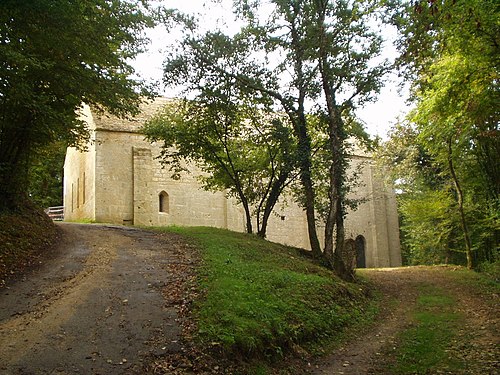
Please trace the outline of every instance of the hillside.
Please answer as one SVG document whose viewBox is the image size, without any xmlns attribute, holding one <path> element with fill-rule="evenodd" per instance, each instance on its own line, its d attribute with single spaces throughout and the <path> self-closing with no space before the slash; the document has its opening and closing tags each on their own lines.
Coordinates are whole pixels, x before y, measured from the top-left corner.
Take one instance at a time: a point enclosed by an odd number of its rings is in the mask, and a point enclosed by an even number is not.
<svg viewBox="0 0 500 375">
<path fill-rule="evenodd" d="M 500 368 L 498 301 L 500 285 L 489 277 L 455 266 L 412 267 L 358 270 L 358 282 L 353 284 L 344 283 L 310 258 L 308 252 L 271 243 L 253 236 L 210 228 L 162 228 L 161 231 L 176 232 L 188 239 L 197 252 L 201 266 L 191 283 L 180 310 L 185 312 L 184 334 L 192 344 L 186 342 L 185 356 L 175 356 L 157 361 L 155 370 L 159 373 L 284 374 L 422 374 L 435 373 L 464 374 L 493 374 Z"/>
<path fill-rule="evenodd" d="M 57 229 L 53 222 L 40 210 L 30 205 L 26 205 L 22 212 L 7 212 L 0 213 L 0 287 L 3 286 L 8 279 L 20 274 L 25 270 L 43 261 L 47 256 L 46 251 L 50 250 L 50 245 L 56 241 L 58 233 Z"/>
<path fill-rule="evenodd" d="M 311 258 L 309 252 L 269 242 L 255 236 L 218 229 L 202 227 L 176 228 L 157 228 L 157 230 L 178 233 L 189 240 L 192 246 L 198 249 L 201 265 L 198 271 L 194 302 L 190 308 L 192 320 L 187 330 L 187 337 L 192 337 L 199 347 L 193 357 L 209 354 L 220 359 L 236 359 L 245 370 L 240 371 L 251 373 L 262 366 L 290 356 L 307 358 L 311 356 L 327 352 L 331 346 L 349 333 L 356 327 L 362 327 L 372 320 L 377 310 L 372 289 L 362 280 L 354 284 L 345 283 Z M 196 358 L 189 358 L 189 364 L 196 367 Z M 235 371 L 228 363 L 227 374 Z"/>
</svg>

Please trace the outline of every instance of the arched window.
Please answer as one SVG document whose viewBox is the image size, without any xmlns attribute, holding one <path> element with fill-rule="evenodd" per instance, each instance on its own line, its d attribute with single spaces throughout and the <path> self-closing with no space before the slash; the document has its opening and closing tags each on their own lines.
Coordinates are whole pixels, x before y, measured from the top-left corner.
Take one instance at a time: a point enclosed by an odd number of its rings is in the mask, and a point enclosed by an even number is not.
<svg viewBox="0 0 500 375">
<path fill-rule="evenodd" d="M 365 239 L 362 235 L 358 235 L 360 236 L 357 236 L 355 241 L 356 255 L 356 267 L 359 268 L 366 268 L 366 243 Z"/>
<path fill-rule="evenodd" d="M 159 212 L 165 213 L 169 213 L 169 195 L 165 191 L 161 191 L 159 195 Z"/>
</svg>

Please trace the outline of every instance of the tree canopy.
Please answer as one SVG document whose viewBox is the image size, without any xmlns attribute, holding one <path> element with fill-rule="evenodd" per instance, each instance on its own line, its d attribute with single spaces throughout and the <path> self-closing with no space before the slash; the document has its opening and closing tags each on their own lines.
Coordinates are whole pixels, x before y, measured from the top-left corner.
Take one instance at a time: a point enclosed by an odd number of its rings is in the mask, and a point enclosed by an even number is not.
<svg viewBox="0 0 500 375">
<path fill-rule="evenodd" d="M 295 168 L 293 138 L 290 134 L 291 130 L 285 119 L 273 116 L 251 107 L 233 103 L 231 95 L 186 101 L 177 101 L 165 107 L 162 112 L 146 124 L 143 130 L 150 141 L 162 141 L 162 159 L 165 164 L 169 165 L 174 177 L 184 170 L 185 160 L 193 161 L 206 173 L 199 177 L 206 190 L 223 191 L 227 194 L 236 198 L 245 210 L 247 233 L 253 233 L 253 219 L 256 220 L 258 236 L 265 237 L 267 224 L 272 211 L 285 187 L 293 180 L 293 172 Z"/>
<path fill-rule="evenodd" d="M 139 2 L 98 0 L 3 0 L 0 9 L 0 197 L 0 210 L 14 209 L 20 205 L 27 192 L 27 174 L 34 151 L 56 142 L 64 142 L 69 145 L 77 145 L 88 136 L 84 123 L 78 117 L 78 111 L 83 101 L 99 110 L 122 116 L 136 112 L 141 98 L 146 92 L 142 83 L 131 79 L 133 69 L 127 62 L 139 52 L 145 41 L 142 31 L 152 23 Z"/>
<path fill-rule="evenodd" d="M 413 83 L 413 99 L 416 105 L 405 126 L 414 129 L 413 141 L 419 155 L 426 158 L 417 160 L 426 164 L 414 164 L 418 183 L 410 194 L 406 193 L 402 207 L 408 223 L 416 222 L 417 218 L 429 223 L 424 237 L 418 227 L 404 226 L 408 233 L 408 240 L 416 252 L 419 247 L 428 248 L 424 243 L 431 237 L 441 240 L 439 247 L 465 253 L 469 267 L 481 260 L 495 258 L 498 250 L 498 237 L 500 212 L 499 191 L 500 140 L 499 136 L 500 104 L 499 70 L 500 66 L 500 27 L 499 22 L 500 8 L 497 2 L 488 0 L 458 1 L 443 0 L 439 1 L 419 1 L 404 8 L 397 21 L 401 31 L 400 48 L 402 52 L 400 63 Z M 396 146 L 404 132 L 400 127 L 388 145 Z M 413 205 L 423 204 L 425 199 L 434 209 L 417 209 Z M 424 175 L 426 168 L 436 172 L 434 177 Z M 394 151 L 401 156 L 401 148 L 395 147 Z M 462 241 L 456 241 L 458 233 Z"/>
</svg>

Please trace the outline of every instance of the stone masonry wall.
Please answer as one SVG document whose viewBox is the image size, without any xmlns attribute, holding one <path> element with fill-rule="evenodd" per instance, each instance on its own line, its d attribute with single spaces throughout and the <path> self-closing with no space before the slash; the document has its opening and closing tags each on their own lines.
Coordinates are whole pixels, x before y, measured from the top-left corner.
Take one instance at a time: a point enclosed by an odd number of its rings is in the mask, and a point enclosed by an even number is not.
<svg viewBox="0 0 500 375">
<path fill-rule="evenodd" d="M 96 156 L 95 143 L 92 138 L 88 143 L 86 152 L 81 152 L 74 148 L 68 148 L 65 160 L 64 169 L 64 184 L 63 188 L 64 196 L 65 220 L 72 221 L 91 220 L 95 220 L 95 158 Z M 93 117 L 88 106 L 85 106 L 81 112 L 80 117 L 86 121 L 91 130 L 95 128 Z"/>
<path fill-rule="evenodd" d="M 107 222 L 121 224 L 132 224 L 134 219 L 133 192 L 133 177 L 132 162 L 133 158 L 131 142 L 137 136 L 132 133 L 126 133 L 103 131 L 96 130 L 96 167 L 95 171 L 96 179 L 96 204 L 95 217 L 97 222 Z"/>
<path fill-rule="evenodd" d="M 65 166 L 65 206 L 68 220 L 80 220 L 86 218 L 102 222 L 131 225 L 164 225 L 209 226 L 245 231 L 243 208 L 232 198 L 228 199 L 223 192 L 212 193 L 202 189 L 196 177 L 202 172 L 194 166 L 188 166 L 191 173 L 183 174 L 179 180 L 172 179 L 170 170 L 162 167 L 157 157 L 160 153 L 160 145 L 148 143 L 138 131 L 141 124 L 150 114 L 144 115 L 136 122 L 105 118 L 94 120 L 89 110 L 85 115 L 90 127 L 94 132 L 95 141 L 90 144 L 88 152 L 81 153 L 73 149 L 68 149 Z M 362 238 L 365 246 L 366 267 L 401 266 L 398 220 L 395 194 L 386 188 L 371 162 L 370 157 L 361 153 L 351 159 L 351 171 L 358 170 L 361 183 L 350 196 L 364 200 L 355 211 L 348 212 L 346 220 L 346 239 Z M 267 232 L 269 240 L 289 245 L 309 249 L 306 218 L 303 209 L 296 204 L 290 196 L 284 195 L 275 208 L 270 220 Z M 318 233 L 322 242 L 325 234 L 322 226 L 318 223 Z M 147 107 L 150 112 L 161 107 L 162 100 L 152 108 Z"/>
<path fill-rule="evenodd" d="M 96 197 L 95 220 L 101 222 L 141 225 L 195 225 L 221 227 L 241 231 L 244 227 L 242 209 L 231 199 L 227 199 L 222 192 L 214 193 L 203 190 L 196 179 L 196 171 L 177 180 L 171 179 L 171 172 L 161 166 L 157 158 L 160 151 L 159 147 L 150 144 L 144 140 L 142 135 L 136 133 L 111 131 L 104 129 L 96 131 L 97 146 L 96 169 Z M 168 212 L 159 212 L 159 198 L 162 191 L 168 195 Z"/>
<path fill-rule="evenodd" d="M 369 157 L 357 156 L 351 159 L 351 169 L 347 172 L 352 174 L 356 170 L 361 181 L 360 185 L 350 194 L 350 198 L 363 200 L 355 210 L 348 210 L 345 223 L 346 239 L 355 239 L 360 235 L 364 240 L 366 250 L 365 257 L 367 267 L 385 267 L 401 265 L 397 211 L 395 196 L 393 192 L 385 187 Z M 275 208 L 268 227 L 268 239 L 277 242 L 306 249 L 310 249 L 308 237 L 306 218 L 302 208 L 297 205 L 290 197 L 284 197 Z M 324 225 L 318 223 L 318 235 L 322 244 L 324 240 Z"/>
</svg>

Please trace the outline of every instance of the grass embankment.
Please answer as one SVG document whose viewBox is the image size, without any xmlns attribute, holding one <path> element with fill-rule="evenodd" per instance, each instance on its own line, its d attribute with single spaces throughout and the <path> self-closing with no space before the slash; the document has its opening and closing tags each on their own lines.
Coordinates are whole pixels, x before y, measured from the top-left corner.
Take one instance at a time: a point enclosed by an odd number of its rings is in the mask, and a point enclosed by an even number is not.
<svg viewBox="0 0 500 375">
<path fill-rule="evenodd" d="M 339 337 L 345 328 L 372 319 L 375 309 L 370 300 L 368 287 L 363 284 L 348 284 L 341 281 L 328 270 L 312 261 L 303 251 L 262 240 L 255 236 L 211 228 L 166 228 L 194 240 L 200 249 L 203 265 L 200 271 L 200 287 L 202 297 L 196 302 L 194 312 L 198 327 L 198 338 L 203 345 L 221 354 L 247 358 L 276 359 L 292 349 L 296 351 L 301 347 L 311 351 L 320 349 L 321 345 Z"/>
<path fill-rule="evenodd" d="M 44 252 L 57 236 L 57 229 L 53 222 L 40 210 L 28 206 L 21 212 L 6 212 L 0 213 L 0 286 L 3 286 L 8 279 L 20 273 L 27 268 L 39 262 Z"/>
</svg>

